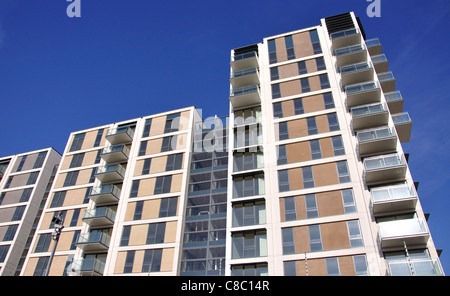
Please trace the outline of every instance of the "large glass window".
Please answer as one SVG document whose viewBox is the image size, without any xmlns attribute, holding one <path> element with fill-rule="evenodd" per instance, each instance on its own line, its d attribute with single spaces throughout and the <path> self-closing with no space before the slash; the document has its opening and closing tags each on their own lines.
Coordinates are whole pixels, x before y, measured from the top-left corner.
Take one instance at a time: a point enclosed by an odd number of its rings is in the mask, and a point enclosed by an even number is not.
<svg viewBox="0 0 450 296">
<path fill-rule="evenodd" d="M 267 256 L 267 243 L 266 230 L 257 230 L 255 231 L 250 231 L 234 233 L 232 235 L 232 258 L 235 259 L 243 258 L 260 257 Z"/>
<path fill-rule="evenodd" d="M 233 198 L 245 197 L 249 196 L 260 195 L 264 194 L 264 174 L 258 174 L 256 175 L 252 175 L 241 177 L 235 177 L 233 180 Z"/>
<path fill-rule="evenodd" d="M 258 200 L 256 201 L 252 201 L 241 203 L 237 203 L 233 204 L 233 222 L 232 220 L 233 227 L 237 227 L 244 226 L 266 224 L 266 213 L 265 204 L 264 200 Z"/>
</svg>

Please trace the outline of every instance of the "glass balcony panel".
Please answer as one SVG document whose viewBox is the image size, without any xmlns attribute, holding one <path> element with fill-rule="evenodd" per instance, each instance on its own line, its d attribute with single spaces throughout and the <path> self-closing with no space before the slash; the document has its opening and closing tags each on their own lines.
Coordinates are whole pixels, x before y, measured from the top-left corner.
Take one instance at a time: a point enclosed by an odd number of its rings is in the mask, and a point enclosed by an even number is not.
<svg viewBox="0 0 450 296">
<path fill-rule="evenodd" d="M 109 185 L 105 185 L 98 187 L 96 187 L 92 188 L 88 198 L 92 199 L 96 204 L 114 203 L 118 202 L 120 195 L 121 191 L 118 186 L 117 186 L 113 184 L 107 184 Z"/>
<path fill-rule="evenodd" d="M 395 91 L 395 87 L 396 81 L 394 76 L 392 72 L 384 72 L 386 73 L 382 73 L 378 74 L 378 78 L 380 82 L 382 88 L 384 92 L 391 92 Z"/>
<path fill-rule="evenodd" d="M 242 69 L 253 67 L 258 67 L 258 55 L 256 51 L 249 51 L 251 52 L 246 52 L 241 54 L 233 55 L 231 58 L 230 64 L 233 70 L 237 70 Z"/>
<path fill-rule="evenodd" d="M 233 88 L 237 88 L 242 87 L 246 85 L 254 85 L 259 84 L 259 72 L 257 68 L 255 67 L 251 67 L 253 68 L 249 68 L 236 70 L 232 72 L 230 77 L 230 81 L 233 87 Z"/>
<path fill-rule="evenodd" d="M 376 183 L 389 181 L 392 182 L 399 181 L 403 181 L 406 175 L 407 167 L 405 159 L 403 155 L 393 154 L 385 155 L 365 158 L 364 162 L 366 183 L 372 185 L 376 184 Z"/>
<path fill-rule="evenodd" d="M 403 111 L 403 104 L 404 100 L 399 90 L 396 91 L 389 92 L 385 93 L 385 98 L 389 107 L 391 114 L 402 113 Z"/>
<path fill-rule="evenodd" d="M 231 89 L 229 98 L 234 108 L 235 107 L 243 107 L 241 106 L 256 104 L 261 102 L 259 86 L 256 84 L 252 84 L 254 85 L 249 85 L 241 87 Z"/>
<path fill-rule="evenodd" d="M 117 164 L 108 164 L 104 166 L 102 166 L 97 168 L 96 171 L 95 175 L 98 180 L 103 183 L 122 181 L 124 177 L 125 173 L 125 168 L 123 165 Z"/>
<path fill-rule="evenodd" d="M 397 220 L 385 222 L 378 223 L 379 229 L 379 234 L 381 242 L 381 246 L 384 248 L 397 247 L 402 248 L 406 242 L 407 245 L 426 245 L 429 237 L 429 233 L 426 226 L 426 222 L 421 219 L 414 218 L 416 219 L 411 219 Z"/>
<path fill-rule="evenodd" d="M 106 139 L 113 145 L 121 143 L 127 143 L 132 141 L 134 134 L 134 130 L 132 127 L 128 126 L 124 126 L 122 127 L 117 127 L 109 129 L 106 134 Z"/>
<path fill-rule="evenodd" d="M 330 38 L 332 42 L 334 48 L 339 48 L 348 45 L 352 45 L 361 43 L 361 36 L 360 32 L 358 28 L 350 28 L 352 29 L 341 30 L 343 31 L 335 32 L 330 34 Z"/>
<path fill-rule="evenodd" d="M 100 157 L 106 161 L 108 163 L 122 162 L 127 160 L 129 155 L 129 148 L 123 144 L 119 144 L 119 145 L 108 146 L 108 147 L 103 148 L 100 154 Z"/>
<path fill-rule="evenodd" d="M 80 235 L 77 242 L 77 246 L 85 251 L 101 251 L 109 249 L 110 237 L 106 232 L 94 230 L 92 231 L 88 233 L 80 234 Z"/>
<path fill-rule="evenodd" d="M 381 96 L 381 89 L 377 81 L 362 82 L 364 83 L 353 84 L 345 86 L 345 91 L 347 95 L 347 104 L 349 108 L 353 107 L 357 105 L 363 105 L 378 102 L 380 102 Z"/>
<path fill-rule="evenodd" d="M 364 63 L 359 63 L 343 66 L 342 65 L 339 69 L 341 76 L 342 85 L 349 85 L 363 82 L 373 80 L 374 72 L 372 66 L 369 62 L 362 62 Z"/>
<path fill-rule="evenodd" d="M 401 185 L 382 187 L 375 187 L 371 189 L 371 193 L 373 206 L 373 211 L 375 215 L 390 212 L 409 210 L 415 209 L 417 202 L 417 196 L 415 191 L 413 187 L 406 184 L 401 184 Z"/>
<path fill-rule="evenodd" d="M 401 143 L 409 142 L 411 134 L 412 124 L 411 118 L 407 112 L 402 112 L 404 113 L 395 114 L 391 115 L 400 140 Z"/>
<path fill-rule="evenodd" d="M 371 59 L 375 69 L 376 69 L 377 73 L 381 73 L 388 72 L 388 60 L 385 55 L 386 54 L 379 54 L 381 55 L 372 56 Z"/>
<path fill-rule="evenodd" d="M 116 213 L 112 208 L 108 207 L 97 207 L 97 208 L 86 210 L 83 219 L 84 222 L 88 224 L 92 227 L 94 226 L 95 227 L 103 225 L 110 225 L 114 224 L 115 217 Z"/>
<path fill-rule="evenodd" d="M 357 44 L 355 45 L 338 48 L 334 51 L 335 57 L 336 55 L 337 65 L 340 66 L 347 65 L 356 63 L 361 62 L 366 62 L 367 60 L 367 54 L 365 45 L 361 44 Z"/>
<path fill-rule="evenodd" d="M 389 112 L 386 103 L 375 103 L 377 104 L 366 105 L 358 107 L 354 107 L 351 109 L 352 117 L 352 125 L 354 130 L 358 130 L 378 127 L 381 126 L 386 126 L 389 122 Z"/>
</svg>

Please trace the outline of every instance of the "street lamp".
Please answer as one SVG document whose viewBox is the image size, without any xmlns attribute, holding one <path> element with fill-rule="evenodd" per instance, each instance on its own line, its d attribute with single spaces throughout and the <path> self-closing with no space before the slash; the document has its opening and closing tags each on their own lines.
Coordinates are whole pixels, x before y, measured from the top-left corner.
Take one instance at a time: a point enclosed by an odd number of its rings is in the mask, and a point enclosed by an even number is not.
<svg viewBox="0 0 450 296">
<path fill-rule="evenodd" d="M 54 230 L 52 233 L 52 239 L 55 241 L 54 244 L 47 266 L 43 275 L 48 276 L 49 271 L 56 249 L 57 243 L 58 243 L 61 232 L 64 227 L 63 224 L 63 218 L 61 217 L 61 213 L 60 213 L 53 215 L 52 221 L 54 224 Z"/>
</svg>

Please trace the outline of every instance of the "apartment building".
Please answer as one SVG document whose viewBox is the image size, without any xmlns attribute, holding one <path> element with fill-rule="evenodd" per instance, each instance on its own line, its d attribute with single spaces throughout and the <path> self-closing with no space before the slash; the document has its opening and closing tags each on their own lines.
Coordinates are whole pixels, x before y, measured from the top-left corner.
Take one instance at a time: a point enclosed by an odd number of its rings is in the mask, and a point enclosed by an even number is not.
<svg viewBox="0 0 450 296">
<path fill-rule="evenodd" d="M 403 99 L 377 38 L 367 38 L 359 19 L 351 12 L 321 19 L 316 26 L 264 38 L 261 42 L 231 50 L 229 107 L 228 116 L 203 119 L 199 109 L 188 107 L 75 132 L 70 135 L 20 274 L 27 276 L 52 275 L 110 276 L 119 275 L 221 276 L 276 275 L 296 276 L 313 275 L 444 275 L 408 165 L 402 144 L 410 140 L 412 121 L 403 108 Z M 58 240 L 54 240 L 55 216 L 61 218 L 63 227 Z"/>
<path fill-rule="evenodd" d="M 381 44 L 378 39 L 367 39 L 359 19 L 352 12 L 325 18 L 316 26 L 265 38 L 260 43 L 231 50 L 230 107 L 230 160 L 227 223 L 227 234 L 226 275 L 442 275 L 443 273 L 409 169 L 402 143 L 409 141 L 412 123 L 408 113 L 403 110 L 403 98 L 396 88 L 394 74 L 389 71 L 387 57 L 381 52 Z M 247 167 L 231 166 L 231 160 L 238 161 L 243 156 Z M 243 219 L 240 215 L 242 206 L 247 214 Z"/>
<path fill-rule="evenodd" d="M 10 276 L 19 275 L 21 271 L 45 202 L 48 196 L 49 192 L 57 166 L 62 156 L 52 148 L 45 148 L 47 149 L 38 150 L 0 158 L 0 276 Z"/>
</svg>

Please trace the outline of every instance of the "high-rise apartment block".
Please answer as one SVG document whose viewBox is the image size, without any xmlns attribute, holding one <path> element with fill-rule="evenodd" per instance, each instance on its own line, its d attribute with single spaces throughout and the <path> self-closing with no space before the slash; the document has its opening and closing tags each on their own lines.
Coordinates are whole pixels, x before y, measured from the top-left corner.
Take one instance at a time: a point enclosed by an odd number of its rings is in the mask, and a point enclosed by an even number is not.
<svg viewBox="0 0 450 296">
<path fill-rule="evenodd" d="M 34 151 L 0 158 L 0 275 L 5 276 L 10 276 L 19 275 L 29 249 L 43 208 L 49 194 L 50 189 L 56 170 L 62 156 L 52 148 Z"/>
<path fill-rule="evenodd" d="M 377 39 L 367 39 L 359 19 L 352 12 L 325 18 L 316 26 L 265 38 L 259 43 L 231 50 L 229 110 L 223 112 L 224 117 L 203 119 L 200 109 L 188 107 L 75 132 L 70 136 L 39 220 L 20 275 L 202 275 L 206 276 L 241 275 L 444 275 L 416 190 L 402 145 L 410 139 L 412 123 L 408 113 L 403 110 L 403 99 Z M 0 236 L 11 237 L 10 222 L 1 212 Z M 55 217 L 62 219 L 61 234 L 55 233 Z M 6 202 L 9 190 L 2 179 L 2 199 Z M 5 251 L 5 242 L 0 242 L 0 259 Z"/>
</svg>

